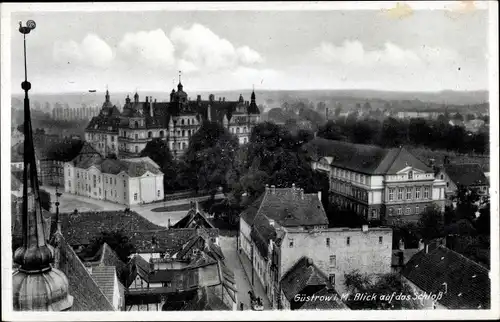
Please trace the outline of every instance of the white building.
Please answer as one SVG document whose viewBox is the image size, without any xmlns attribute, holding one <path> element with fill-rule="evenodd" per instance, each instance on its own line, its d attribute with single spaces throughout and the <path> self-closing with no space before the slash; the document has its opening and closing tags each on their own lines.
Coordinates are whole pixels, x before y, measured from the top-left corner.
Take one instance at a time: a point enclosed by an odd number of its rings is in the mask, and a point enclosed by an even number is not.
<svg viewBox="0 0 500 322">
<path fill-rule="evenodd" d="M 94 155 L 67 162 L 64 167 L 64 178 L 65 192 L 96 199 L 109 201 L 130 206 L 131 205 L 147 203 L 163 200 L 164 196 L 163 183 L 163 174 L 157 164 L 147 157 L 135 159 L 110 159 Z"/>
</svg>

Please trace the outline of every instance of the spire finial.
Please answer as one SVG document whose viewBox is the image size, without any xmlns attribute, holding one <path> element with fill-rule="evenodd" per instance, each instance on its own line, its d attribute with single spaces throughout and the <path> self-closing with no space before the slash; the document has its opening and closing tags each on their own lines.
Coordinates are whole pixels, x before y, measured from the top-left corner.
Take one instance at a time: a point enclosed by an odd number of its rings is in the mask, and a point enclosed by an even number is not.
<svg viewBox="0 0 500 322">
<path fill-rule="evenodd" d="M 179 84 L 181 84 L 181 73 L 182 73 L 179 69 Z"/>
</svg>

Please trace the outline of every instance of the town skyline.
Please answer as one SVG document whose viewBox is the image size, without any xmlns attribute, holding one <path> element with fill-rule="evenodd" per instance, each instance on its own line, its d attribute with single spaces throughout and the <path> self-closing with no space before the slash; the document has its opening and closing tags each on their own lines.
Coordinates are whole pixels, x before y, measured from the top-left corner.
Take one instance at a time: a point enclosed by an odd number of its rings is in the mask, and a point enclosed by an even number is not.
<svg viewBox="0 0 500 322">
<path fill-rule="evenodd" d="M 27 41 L 28 50 L 38 54 L 30 57 L 30 77 L 38 93 L 86 91 L 107 86 L 114 92 L 130 91 L 136 89 L 146 91 L 166 91 L 178 84 L 178 72 L 182 70 L 182 81 L 191 92 L 249 89 L 255 86 L 256 90 L 294 90 L 335 89 L 408 91 L 423 92 L 488 90 L 488 68 L 487 9 L 461 13 L 460 19 L 452 18 L 446 10 L 417 10 L 403 18 L 393 18 L 378 10 L 282 11 L 222 11 L 58 12 L 14 13 L 11 17 L 11 33 L 16 32 L 17 21 L 31 19 L 37 21 L 37 36 Z M 12 92 L 17 94 L 23 66 L 21 61 L 22 39 L 12 36 L 11 49 L 12 75 Z"/>
</svg>

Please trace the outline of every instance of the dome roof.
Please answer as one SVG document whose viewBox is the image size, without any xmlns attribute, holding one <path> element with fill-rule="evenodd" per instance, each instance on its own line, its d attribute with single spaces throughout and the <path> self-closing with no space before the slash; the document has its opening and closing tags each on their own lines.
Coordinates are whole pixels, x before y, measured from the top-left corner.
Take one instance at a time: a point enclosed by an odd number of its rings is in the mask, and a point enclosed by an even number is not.
<svg viewBox="0 0 500 322">
<path fill-rule="evenodd" d="M 57 269 L 53 268 L 49 268 L 44 273 L 32 274 L 21 269 L 19 269 L 13 273 L 13 304 L 14 310 L 29 311 L 63 311 L 71 308 L 73 301 L 73 297 L 69 295 L 68 286 L 68 280 L 64 273 Z"/>
</svg>

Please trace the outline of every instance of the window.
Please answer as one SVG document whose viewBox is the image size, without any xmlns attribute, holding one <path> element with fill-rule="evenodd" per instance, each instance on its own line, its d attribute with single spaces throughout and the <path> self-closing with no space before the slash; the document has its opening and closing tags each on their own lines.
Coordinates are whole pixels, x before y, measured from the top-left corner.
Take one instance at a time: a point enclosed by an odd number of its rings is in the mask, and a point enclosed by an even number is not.
<svg viewBox="0 0 500 322">
<path fill-rule="evenodd" d="M 409 208 L 406 208 L 406 215 L 410 215 L 411 213 L 411 208 L 407 207 Z"/>
<path fill-rule="evenodd" d="M 98 183 L 101 183 L 101 177 L 99 174 L 98 179 Z"/>
<path fill-rule="evenodd" d="M 409 171 L 408 174 L 408 179 L 411 180 L 413 179 L 413 171 Z"/>
<path fill-rule="evenodd" d="M 407 200 L 411 200 L 412 198 L 412 188 L 407 188 L 406 191 L 406 198 Z"/>
<path fill-rule="evenodd" d="M 115 138 L 114 136 L 111 136 L 111 142 L 114 142 Z"/>
<path fill-rule="evenodd" d="M 124 192 L 124 198 L 126 201 L 126 192 Z"/>
<path fill-rule="evenodd" d="M 152 138 L 152 133 L 150 130 L 148 133 L 148 138 Z"/>
<path fill-rule="evenodd" d="M 99 195 L 101 195 L 102 191 L 101 193 L 101 188 L 99 188 Z"/>
<path fill-rule="evenodd" d="M 421 195 L 421 188 L 419 187 L 418 186 L 415 190 L 415 199 L 420 199 Z"/>
<path fill-rule="evenodd" d="M 116 178 L 114 178 L 114 184 L 116 187 Z"/>
<path fill-rule="evenodd" d="M 335 274 L 330 274 L 329 277 L 329 281 L 331 285 L 335 285 Z"/>
<path fill-rule="evenodd" d="M 402 200 L 403 198 L 403 188 L 398 188 L 398 200 Z"/>
<path fill-rule="evenodd" d="M 391 217 L 394 213 L 394 210 L 391 206 L 391 208 L 389 208 L 389 214 Z"/>
<path fill-rule="evenodd" d="M 137 193 L 134 193 L 134 201 L 137 201 Z"/>
<path fill-rule="evenodd" d="M 442 180 L 444 180 L 444 175 L 442 173 L 440 176 L 441 181 Z"/>
<path fill-rule="evenodd" d="M 93 175 L 93 186 L 95 189 L 96 185 L 96 175 Z"/>
<path fill-rule="evenodd" d="M 158 190 L 157 193 L 157 197 L 160 197 L 160 190 Z"/>
<path fill-rule="evenodd" d="M 383 237 L 381 236 L 379 236 L 379 244 L 382 244 L 383 242 Z"/>
<path fill-rule="evenodd" d="M 350 237 L 347 237 L 346 240 L 346 244 L 349 245 L 350 245 Z"/>
<path fill-rule="evenodd" d="M 329 247 L 330 245 L 330 238 L 326 238 L 326 246 Z"/>
<path fill-rule="evenodd" d="M 329 261 L 330 267 L 335 267 L 336 265 L 336 255 L 332 255 L 329 257 Z"/>
<path fill-rule="evenodd" d="M 395 189 L 393 188 L 389 188 L 389 201 L 393 201 L 394 199 L 394 193 Z"/>
<path fill-rule="evenodd" d="M 68 185 L 70 189 L 71 187 L 71 181 L 68 181 Z"/>
<path fill-rule="evenodd" d="M 398 208 L 397 213 L 399 215 L 403 214 L 402 213 L 402 208 Z"/>
<path fill-rule="evenodd" d="M 424 189 L 424 193 L 423 197 L 424 199 L 428 199 L 429 197 L 429 187 L 425 187 Z"/>
<path fill-rule="evenodd" d="M 108 184 L 108 179 L 109 178 L 105 177 L 105 183 Z"/>
<path fill-rule="evenodd" d="M 361 175 L 361 183 L 364 184 L 365 184 L 365 176 L 363 175 Z"/>
<path fill-rule="evenodd" d="M 290 238 L 289 239 L 289 247 L 292 248 L 294 247 L 294 240 Z"/>
<path fill-rule="evenodd" d="M 81 177 L 79 176 L 79 172 L 77 170 L 77 178 Z"/>
<path fill-rule="evenodd" d="M 72 175 L 71 174 L 71 172 L 69 168 L 68 170 L 68 176 Z"/>
<path fill-rule="evenodd" d="M 372 217 L 372 218 L 376 218 L 377 216 L 377 210 L 376 209 L 372 209 L 372 215 L 371 213 Z"/>
<path fill-rule="evenodd" d="M 419 206 L 415 206 L 415 213 L 418 214 L 419 212 Z"/>
<path fill-rule="evenodd" d="M 126 180 L 123 181 L 124 185 L 124 188 L 126 188 Z"/>
</svg>

